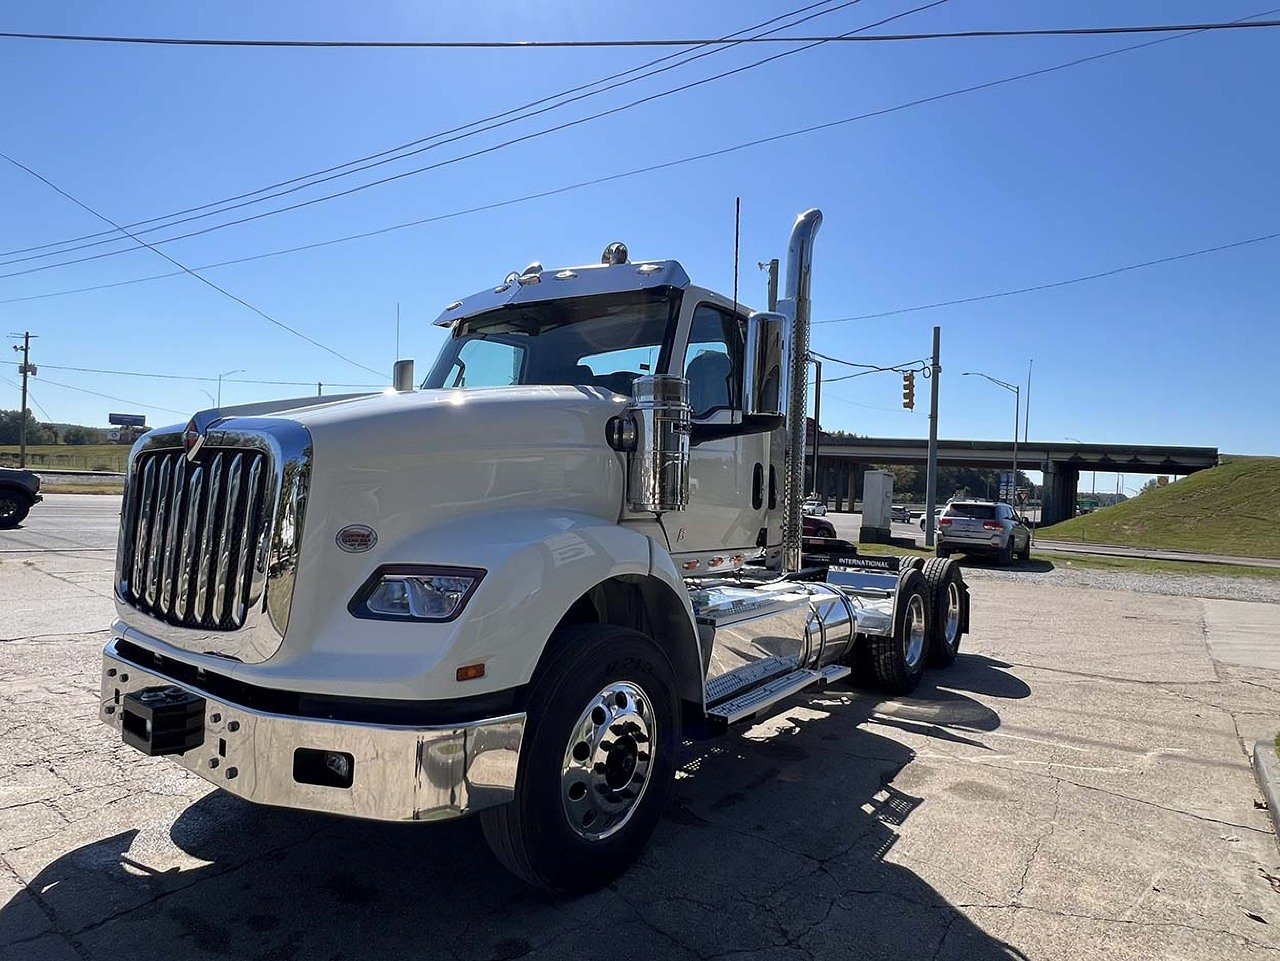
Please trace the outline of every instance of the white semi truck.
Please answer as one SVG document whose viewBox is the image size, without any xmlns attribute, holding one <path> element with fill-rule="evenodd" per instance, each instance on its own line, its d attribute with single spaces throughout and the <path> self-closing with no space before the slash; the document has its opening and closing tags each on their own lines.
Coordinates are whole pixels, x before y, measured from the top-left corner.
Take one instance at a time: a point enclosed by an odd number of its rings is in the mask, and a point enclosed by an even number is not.
<svg viewBox="0 0 1280 961">
<path fill-rule="evenodd" d="M 117 559 L 117 617 L 103 655 L 101 719 L 145 755 L 164 755 L 221 788 L 253 802 L 381 820 L 435 821 L 475 812 L 499 861 L 535 886 L 567 892 L 591 889 L 626 868 L 645 844 L 672 792 L 682 741 L 716 735 L 857 669 L 886 692 L 910 693 L 927 664 L 949 665 L 968 626 L 969 593 L 953 561 L 858 557 L 851 543 L 801 536 L 811 252 L 822 214 L 814 209 L 797 218 L 790 240 L 784 299 L 776 312 L 753 312 L 691 281 L 676 261 L 630 262 L 622 244 L 610 244 L 599 264 L 549 271 L 536 264 L 444 309 L 438 322 L 450 335 L 421 389 L 276 402 L 199 412 L 188 423 L 146 433 L 131 453 Z"/>
</svg>

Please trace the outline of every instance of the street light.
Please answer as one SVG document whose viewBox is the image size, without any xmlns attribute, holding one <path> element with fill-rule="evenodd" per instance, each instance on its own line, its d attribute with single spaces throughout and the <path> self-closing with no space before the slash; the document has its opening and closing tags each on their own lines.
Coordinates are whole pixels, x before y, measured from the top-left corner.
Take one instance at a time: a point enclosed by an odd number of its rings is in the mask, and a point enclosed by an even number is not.
<svg viewBox="0 0 1280 961">
<path fill-rule="evenodd" d="M 219 374 L 217 378 L 217 396 L 216 407 L 221 408 L 221 394 L 222 378 L 231 376 L 231 375 L 245 372 L 243 368 Z"/>
<path fill-rule="evenodd" d="M 979 376 L 994 384 L 1015 394 L 1015 417 L 1013 437 L 1013 467 L 1010 497 L 1011 504 L 1016 508 L 1017 497 L 1016 499 L 1018 465 L 1018 431 L 1021 418 L 1020 390 L 1018 386 L 1008 383 L 981 372 L 964 372 L 961 376 Z"/>
<path fill-rule="evenodd" d="M 1092 472 L 1091 493 L 1096 494 L 1096 468 Z M 1066 439 L 1077 443 L 1084 444 L 1085 442 L 1079 438 L 1071 437 L 1066 437 Z"/>
</svg>

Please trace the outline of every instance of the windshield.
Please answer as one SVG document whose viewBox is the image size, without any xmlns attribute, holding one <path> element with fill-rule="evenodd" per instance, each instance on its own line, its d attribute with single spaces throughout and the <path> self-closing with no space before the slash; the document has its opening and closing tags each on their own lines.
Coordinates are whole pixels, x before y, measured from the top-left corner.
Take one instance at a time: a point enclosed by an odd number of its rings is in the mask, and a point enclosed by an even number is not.
<svg viewBox="0 0 1280 961">
<path fill-rule="evenodd" d="M 629 395 L 635 377 L 664 370 L 680 302 L 680 292 L 670 288 L 504 306 L 460 322 L 422 385 L 427 388 L 467 388 L 506 386 L 520 384 L 594 386 Z"/>
</svg>

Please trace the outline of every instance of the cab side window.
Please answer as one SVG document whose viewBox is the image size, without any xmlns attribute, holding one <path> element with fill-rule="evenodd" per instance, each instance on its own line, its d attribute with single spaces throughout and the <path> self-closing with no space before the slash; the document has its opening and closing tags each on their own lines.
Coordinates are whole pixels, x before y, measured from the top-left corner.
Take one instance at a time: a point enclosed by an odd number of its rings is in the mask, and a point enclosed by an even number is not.
<svg viewBox="0 0 1280 961">
<path fill-rule="evenodd" d="M 685 376 L 689 380 L 690 400 L 693 417 L 700 418 L 722 410 L 732 411 L 740 408 L 740 372 L 742 368 L 743 336 L 739 321 L 728 313 L 708 305 L 699 305 L 694 313 L 685 360 Z"/>
</svg>

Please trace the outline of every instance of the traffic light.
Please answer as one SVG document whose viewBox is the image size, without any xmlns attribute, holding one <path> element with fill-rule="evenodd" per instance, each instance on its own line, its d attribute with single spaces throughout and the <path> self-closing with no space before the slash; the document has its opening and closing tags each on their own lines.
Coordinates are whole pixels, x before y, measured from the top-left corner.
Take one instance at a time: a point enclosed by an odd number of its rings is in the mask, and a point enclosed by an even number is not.
<svg viewBox="0 0 1280 961">
<path fill-rule="evenodd" d="M 903 374 L 902 401 L 902 407 L 908 410 L 913 410 L 915 405 L 915 371 L 908 371 Z"/>
</svg>

